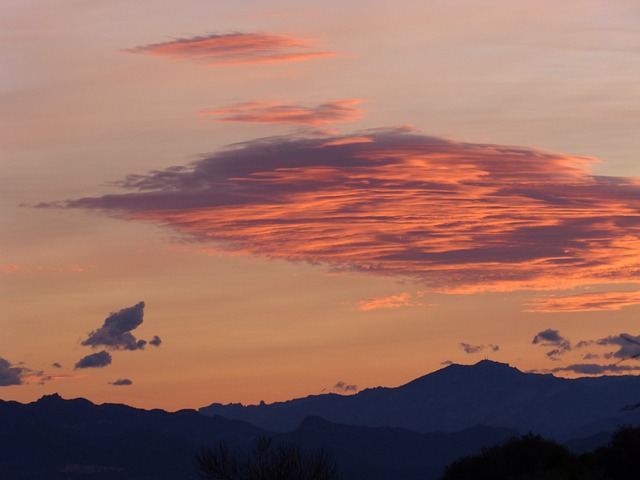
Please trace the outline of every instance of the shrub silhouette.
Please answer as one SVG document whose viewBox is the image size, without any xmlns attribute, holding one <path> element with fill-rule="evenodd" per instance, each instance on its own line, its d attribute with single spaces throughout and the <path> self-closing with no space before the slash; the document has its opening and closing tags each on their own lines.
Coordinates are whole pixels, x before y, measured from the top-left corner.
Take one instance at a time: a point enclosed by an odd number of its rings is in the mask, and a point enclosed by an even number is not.
<svg viewBox="0 0 640 480">
<path fill-rule="evenodd" d="M 514 438 L 503 444 L 483 449 L 480 454 L 465 457 L 451 464 L 445 471 L 442 480 L 603 480 L 607 478 L 598 472 L 598 468 L 591 468 L 585 465 L 578 456 L 574 455 L 565 448 L 553 441 L 547 440 L 537 435 L 528 434 L 523 436 Z"/>
<path fill-rule="evenodd" d="M 202 479 L 224 480 L 339 480 L 336 464 L 330 459 L 327 453 L 321 450 L 311 453 L 304 452 L 298 445 L 287 443 L 275 445 L 272 440 L 265 437 L 259 437 L 251 453 L 247 456 L 240 456 L 232 451 L 225 442 L 221 442 L 212 448 L 204 449 L 197 453 L 196 458 L 198 473 Z"/>
<path fill-rule="evenodd" d="M 623 426 L 616 431 L 612 437 L 611 441 L 605 446 L 597 449 L 592 453 L 584 455 L 584 461 L 593 468 L 601 471 L 605 474 L 607 479 L 614 480 L 627 480 L 640 477 L 640 427 Z"/>
</svg>

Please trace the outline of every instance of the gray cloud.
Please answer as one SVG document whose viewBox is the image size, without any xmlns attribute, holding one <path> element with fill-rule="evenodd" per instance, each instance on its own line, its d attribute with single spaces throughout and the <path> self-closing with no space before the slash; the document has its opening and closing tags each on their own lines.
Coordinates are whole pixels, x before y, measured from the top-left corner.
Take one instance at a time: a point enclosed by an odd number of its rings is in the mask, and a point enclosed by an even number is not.
<svg viewBox="0 0 640 480">
<path fill-rule="evenodd" d="M 87 339 L 80 343 L 84 346 L 90 346 L 94 348 L 103 347 L 114 350 L 143 350 L 148 341 L 137 339 L 131 332 L 143 323 L 144 309 L 145 305 L 143 301 L 135 305 L 110 314 L 105 320 L 103 326 L 89 334 Z M 160 338 L 155 336 L 153 345 L 158 346 L 161 342 Z"/>
<path fill-rule="evenodd" d="M 532 342 L 533 343 L 545 347 L 556 347 L 545 353 L 551 360 L 559 360 L 559 357 L 572 350 L 571 344 L 569 340 L 562 336 L 560 334 L 558 330 L 548 329 L 537 333 Z"/>
<path fill-rule="evenodd" d="M 474 345 L 462 342 L 460 342 L 459 347 L 463 350 L 468 354 L 478 353 L 486 349 L 488 349 L 494 352 L 498 351 L 500 347 L 497 345 L 490 344 L 486 345 Z"/>
<path fill-rule="evenodd" d="M 17 367 L 13 366 L 10 362 L 0 356 L 0 387 L 5 386 L 17 385 L 21 385 L 23 382 L 22 376 L 26 373 L 27 369 L 21 367 Z"/>
<path fill-rule="evenodd" d="M 342 381 L 338 381 L 333 387 L 333 391 L 338 391 L 346 393 L 352 392 L 356 392 L 358 389 L 357 385 L 347 384 L 346 383 Z"/>
<path fill-rule="evenodd" d="M 604 365 L 594 364 L 573 364 L 568 366 L 555 368 L 551 370 L 553 373 L 564 372 L 569 372 L 588 375 L 601 375 L 611 373 L 633 372 L 640 371 L 640 366 L 634 366 L 615 364 Z"/>
<path fill-rule="evenodd" d="M 617 351 L 605 354 L 605 358 L 617 358 L 622 360 L 627 359 L 635 359 L 640 357 L 640 336 L 635 336 L 625 333 L 620 333 L 622 334 L 607 337 L 595 341 L 596 344 L 601 346 L 614 345 L 619 347 Z"/>
<path fill-rule="evenodd" d="M 153 337 L 149 342 L 150 345 L 155 346 L 157 347 L 161 345 L 162 341 L 157 335 Z"/>
<path fill-rule="evenodd" d="M 123 379 L 119 379 L 113 382 L 109 382 L 110 385 L 119 386 L 128 386 L 133 384 L 133 382 L 129 379 L 125 379 L 127 378 Z"/>
<path fill-rule="evenodd" d="M 112 360 L 111 356 L 108 352 L 104 350 L 93 354 L 90 354 L 84 357 L 77 362 L 75 366 L 76 369 L 93 368 L 101 368 L 111 364 Z"/>
<path fill-rule="evenodd" d="M 55 362 L 51 364 L 52 367 L 57 368 L 62 368 L 62 365 L 60 363 L 56 362 Z"/>
</svg>

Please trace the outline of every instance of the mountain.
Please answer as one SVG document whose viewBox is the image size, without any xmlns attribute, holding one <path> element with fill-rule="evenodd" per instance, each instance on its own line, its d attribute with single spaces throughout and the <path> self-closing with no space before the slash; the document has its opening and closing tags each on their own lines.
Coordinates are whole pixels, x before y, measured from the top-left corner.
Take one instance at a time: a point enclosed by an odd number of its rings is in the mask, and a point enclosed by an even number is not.
<svg viewBox="0 0 640 480">
<path fill-rule="evenodd" d="M 215 403 L 199 410 L 206 415 L 218 415 L 230 419 L 242 420 L 265 429 L 281 432 L 293 430 L 307 416 L 317 416 L 333 422 L 349 425 L 401 427 L 419 432 L 454 432 L 478 425 L 515 429 L 521 432 L 533 432 L 562 441 L 612 431 L 620 424 L 640 424 L 640 409 L 623 409 L 640 402 L 640 376 L 625 376 L 566 379 L 547 374 L 524 373 L 506 364 L 484 360 L 474 365 L 451 365 L 395 388 L 376 387 L 348 396 L 333 394 L 318 395 L 277 403 L 245 406 L 238 404 L 223 405 Z"/>
<path fill-rule="evenodd" d="M 247 445 L 259 435 L 269 433 L 240 421 L 229 420 L 219 417 L 206 417 L 193 410 L 184 410 L 173 413 L 157 410 L 148 411 L 115 404 L 96 405 L 84 399 L 63 400 L 59 395 L 48 395 L 31 404 L 0 401 L 0 478 L 15 480 L 52 480 L 89 478 L 93 480 L 114 479 L 147 479 L 168 480 L 197 478 L 195 474 L 194 453 L 200 446 L 213 444 L 224 439 L 232 445 Z"/>
<path fill-rule="evenodd" d="M 432 433 L 420 433 L 396 427 L 362 427 L 342 425 L 326 421 L 318 417 L 306 417 L 298 428 L 289 433 L 277 435 L 276 440 L 292 442 L 314 450 L 321 448 L 330 453 L 337 463 L 344 478 L 351 480 L 413 480 L 417 478 L 424 480 L 438 480 L 444 471 L 445 467 L 460 457 L 477 453 L 484 447 L 503 442 L 517 434 L 512 430 L 490 427 L 473 427 L 459 432 L 449 433 L 438 432 Z"/>
<path fill-rule="evenodd" d="M 315 417 L 306 418 L 290 432 L 277 435 L 243 422 L 216 417 L 208 417 L 190 409 L 171 413 L 160 410 L 142 410 L 115 404 L 96 405 L 84 399 L 66 400 L 57 395 L 50 395 L 30 404 L 0 401 L 0 479 L 5 480 L 160 480 L 195 479 L 195 453 L 204 446 L 211 446 L 224 439 L 234 450 L 249 452 L 258 436 L 273 437 L 275 442 L 292 442 L 307 450 L 325 449 L 349 480 L 406 480 L 418 478 L 436 480 L 448 463 L 461 456 L 478 452 L 482 448 L 510 438 L 515 432 L 498 428 L 478 427 L 455 433 L 419 433 L 399 428 L 350 426 L 337 424 Z"/>
</svg>

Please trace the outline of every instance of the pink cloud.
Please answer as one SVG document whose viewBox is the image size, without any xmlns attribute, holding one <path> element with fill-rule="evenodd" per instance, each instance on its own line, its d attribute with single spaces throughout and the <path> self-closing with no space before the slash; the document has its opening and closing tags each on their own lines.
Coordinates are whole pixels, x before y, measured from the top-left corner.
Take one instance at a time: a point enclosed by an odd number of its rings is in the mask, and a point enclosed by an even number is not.
<svg viewBox="0 0 640 480">
<path fill-rule="evenodd" d="M 415 298 L 416 296 L 410 292 L 405 292 L 395 295 L 368 298 L 358 301 L 358 310 L 365 311 L 380 309 L 393 309 L 397 308 L 419 306 L 424 304 Z M 417 296 L 422 296 L 419 293 Z"/>
<path fill-rule="evenodd" d="M 324 265 L 332 269 L 413 279 L 435 291 L 448 292 L 506 291 L 522 289 L 551 290 L 593 284 L 638 283 L 640 275 L 640 186 L 638 179 L 595 176 L 587 169 L 593 159 L 547 152 L 532 148 L 458 142 L 411 132 L 404 128 L 376 130 L 335 137 L 278 137 L 243 143 L 191 164 L 129 177 L 120 184 L 127 192 L 64 202 L 62 206 L 121 213 L 125 219 L 163 223 L 192 237 L 234 252 Z"/>
<path fill-rule="evenodd" d="M 550 296 L 538 298 L 529 303 L 529 307 L 524 311 L 531 312 L 571 312 L 590 311 L 619 310 L 625 307 L 640 304 L 640 291 L 608 291 L 604 292 L 592 292 L 588 293 L 564 296 Z"/>
<path fill-rule="evenodd" d="M 204 117 L 217 116 L 216 120 L 223 122 L 243 122 L 277 124 L 300 124 L 314 126 L 319 126 L 331 123 L 342 122 L 349 122 L 357 120 L 362 117 L 362 110 L 352 107 L 362 101 L 355 99 L 350 100 L 332 101 L 312 107 L 299 105 L 284 104 L 275 102 L 261 102 L 241 103 L 213 110 L 199 111 L 199 115 Z"/>
<path fill-rule="evenodd" d="M 321 57 L 335 56 L 336 52 L 313 51 L 316 40 L 311 38 L 298 38 L 290 36 L 267 33 L 232 33 L 230 34 L 214 34 L 173 40 L 166 42 L 134 47 L 125 51 L 132 53 L 141 53 L 156 56 L 197 61 L 212 65 L 221 65 L 250 63 L 283 62 L 298 61 Z"/>
</svg>

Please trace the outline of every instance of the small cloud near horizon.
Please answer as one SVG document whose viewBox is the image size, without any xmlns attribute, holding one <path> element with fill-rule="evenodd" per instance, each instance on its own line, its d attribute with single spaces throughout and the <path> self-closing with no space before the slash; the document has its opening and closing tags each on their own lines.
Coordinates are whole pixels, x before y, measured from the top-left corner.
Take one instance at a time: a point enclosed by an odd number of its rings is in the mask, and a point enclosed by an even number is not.
<svg viewBox="0 0 640 480">
<path fill-rule="evenodd" d="M 555 347 L 545 354 L 552 360 L 558 361 L 559 357 L 567 353 L 572 350 L 571 342 L 560 334 L 558 330 L 548 329 L 537 333 L 531 343 L 544 347 Z"/>
<path fill-rule="evenodd" d="M 357 385 L 349 384 L 343 381 L 338 381 L 333 387 L 333 391 L 336 391 L 344 393 L 354 393 L 358 391 L 358 389 Z"/>
<path fill-rule="evenodd" d="M 487 349 L 496 352 L 501 348 L 497 345 L 492 344 L 484 345 L 475 345 L 467 343 L 460 342 L 459 347 L 463 350 L 468 354 L 472 354 L 481 352 Z"/>
<path fill-rule="evenodd" d="M 113 382 L 109 382 L 110 385 L 119 386 L 129 386 L 133 384 L 132 380 L 126 378 L 124 379 L 119 379 Z"/>
<path fill-rule="evenodd" d="M 302 61 L 310 59 L 335 56 L 337 52 L 315 50 L 316 39 L 310 38 L 301 38 L 270 33 L 229 33 L 227 34 L 212 34 L 172 40 L 164 42 L 134 47 L 124 50 L 130 53 L 139 53 L 182 60 L 190 60 L 210 65 L 224 65 Z"/>
<path fill-rule="evenodd" d="M 107 366 L 112 363 L 112 356 L 106 351 L 104 350 L 99 352 L 87 355 L 78 361 L 75 366 L 75 369 L 94 368 L 102 368 Z"/>
<path fill-rule="evenodd" d="M 0 358 L 0 387 L 7 386 L 20 385 L 24 383 L 23 380 L 24 375 L 28 373 L 30 370 L 22 367 L 17 367 L 7 360 L 1 357 Z"/>
<path fill-rule="evenodd" d="M 568 372 L 577 374 L 592 375 L 603 375 L 611 373 L 627 373 L 640 371 L 640 366 L 634 366 L 615 364 L 602 365 L 590 363 L 591 364 L 574 364 L 563 367 L 559 367 L 549 370 L 553 373 L 557 373 Z"/>
</svg>

